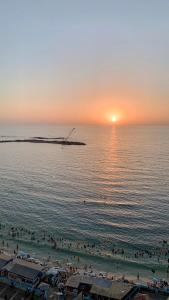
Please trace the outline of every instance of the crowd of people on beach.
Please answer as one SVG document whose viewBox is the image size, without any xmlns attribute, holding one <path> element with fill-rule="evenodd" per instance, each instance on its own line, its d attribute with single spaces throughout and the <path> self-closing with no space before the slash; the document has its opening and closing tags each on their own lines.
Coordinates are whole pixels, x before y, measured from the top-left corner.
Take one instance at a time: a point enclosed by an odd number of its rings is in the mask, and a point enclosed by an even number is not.
<svg viewBox="0 0 169 300">
<path fill-rule="evenodd" d="M 9 246 L 7 241 L 5 245 L 5 241 L 11 240 L 16 241 L 16 253 L 18 250 L 18 244 L 25 240 L 30 241 L 36 245 L 41 245 L 39 246 L 47 245 L 55 251 L 60 250 L 58 251 L 66 250 L 70 253 L 77 253 L 78 260 L 80 260 L 80 254 L 91 255 L 101 257 L 114 258 L 127 261 L 144 262 L 148 261 L 148 262 L 152 261 L 152 264 L 161 265 L 167 265 L 166 271 L 169 275 L 169 243 L 165 240 L 160 241 L 155 247 L 144 247 L 129 249 L 125 246 L 120 248 L 118 243 L 115 244 L 109 240 L 102 242 L 89 242 L 69 240 L 53 233 L 50 233 L 45 230 L 37 232 L 24 227 L 19 227 L 11 226 L 8 224 L 4 224 L 0 223 L 0 234 L 2 241 L 2 246 L 10 247 Z"/>
<path fill-rule="evenodd" d="M 163 260 L 164 260 L 164 262 L 169 264 L 169 246 L 167 242 L 166 241 L 162 241 L 162 244 L 160 241 L 160 245 L 162 246 L 155 247 L 152 249 L 138 249 L 134 251 L 133 250 L 132 257 L 134 257 L 136 259 L 141 259 L 141 258 L 145 259 L 149 259 L 156 258 L 158 263 L 160 263 L 160 259 Z M 129 258 L 128 254 L 125 250 L 124 248 L 119 248 L 116 247 L 112 248 L 112 254 L 115 255 L 121 255 L 125 257 L 123 258 Z"/>
</svg>

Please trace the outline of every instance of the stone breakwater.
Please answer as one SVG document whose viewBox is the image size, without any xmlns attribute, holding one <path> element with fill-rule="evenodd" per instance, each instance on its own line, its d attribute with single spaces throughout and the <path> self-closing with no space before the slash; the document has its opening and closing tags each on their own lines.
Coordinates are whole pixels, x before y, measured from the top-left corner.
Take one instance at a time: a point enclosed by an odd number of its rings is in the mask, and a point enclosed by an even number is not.
<svg viewBox="0 0 169 300">
<path fill-rule="evenodd" d="M 47 138 L 42 138 L 38 137 L 38 138 L 19 139 L 6 139 L 0 140 L 0 143 L 31 143 L 48 144 L 53 144 L 70 145 L 87 145 L 84 142 L 72 141 L 61 139 L 55 138 L 51 139 Z"/>
</svg>

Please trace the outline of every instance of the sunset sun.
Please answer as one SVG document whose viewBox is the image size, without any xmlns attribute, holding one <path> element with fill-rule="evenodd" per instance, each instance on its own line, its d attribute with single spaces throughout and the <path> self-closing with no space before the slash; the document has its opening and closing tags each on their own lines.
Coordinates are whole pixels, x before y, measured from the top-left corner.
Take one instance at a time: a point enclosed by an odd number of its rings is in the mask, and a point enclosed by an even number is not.
<svg viewBox="0 0 169 300">
<path fill-rule="evenodd" d="M 117 122 L 117 118 L 114 114 L 111 118 L 112 123 L 116 123 Z"/>
<path fill-rule="evenodd" d="M 121 116 L 120 112 L 116 112 L 112 113 L 113 112 L 107 112 L 106 119 L 109 124 L 116 124 L 120 122 L 121 122 Z"/>
</svg>

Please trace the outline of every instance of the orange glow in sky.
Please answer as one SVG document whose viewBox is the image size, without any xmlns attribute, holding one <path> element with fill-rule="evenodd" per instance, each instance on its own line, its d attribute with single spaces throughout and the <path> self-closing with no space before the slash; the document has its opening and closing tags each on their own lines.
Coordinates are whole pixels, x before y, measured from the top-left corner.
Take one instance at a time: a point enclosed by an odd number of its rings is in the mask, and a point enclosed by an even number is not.
<svg viewBox="0 0 169 300">
<path fill-rule="evenodd" d="M 124 89 L 124 85 L 121 81 L 121 85 L 123 88 L 123 93 L 119 88 L 119 91 L 109 91 L 110 94 L 104 94 L 105 89 L 104 86 L 97 91 L 97 89 L 90 92 L 90 86 L 85 86 L 85 88 L 81 88 L 77 91 L 72 91 L 72 95 L 69 93 L 57 95 L 53 89 L 51 89 L 51 93 L 45 93 L 43 86 L 41 88 L 37 87 L 35 91 L 33 87 L 26 91 L 20 91 L 20 94 L 6 95 L 2 96 L 4 101 L 0 104 L 0 122 L 18 122 L 39 123 L 84 124 L 103 124 L 108 125 L 115 124 L 119 125 L 132 124 L 144 124 L 165 123 L 169 122 L 169 103 L 168 101 L 164 107 L 159 103 L 154 95 L 155 102 L 152 110 L 152 101 L 149 101 L 149 96 L 145 90 L 140 91 L 140 89 L 133 91 L 132 87 Z"/>
<path fill-rule="evenodd" d="M 49 6 L 46 0 L 40 8 L 36 1 L 3 1 L 4 5 L 0 10 L 1 38 L 0 57 L 1 61 L 0 76 L 0 122 L 74 124 L 103 124 L 110 125 L 115 124 L 119 125 L 130 124 L 169 124 L 169 52 L 168 33 L 169 29 L 168 6 L 169 1 L 154 1 L 153 12 L 151 1 L 124 1 L 125 10 L 121 6 L 121 1 L 87 1 L 77 1 L 78 5 L 69 1 L 65 6 L 64 1 L 51 1 Z M 18 2 L 13 4 L 15 13 L 11 13 L 8 2 Z M 3 26 L 6 21 L 8 26 Z"/>
</svg>

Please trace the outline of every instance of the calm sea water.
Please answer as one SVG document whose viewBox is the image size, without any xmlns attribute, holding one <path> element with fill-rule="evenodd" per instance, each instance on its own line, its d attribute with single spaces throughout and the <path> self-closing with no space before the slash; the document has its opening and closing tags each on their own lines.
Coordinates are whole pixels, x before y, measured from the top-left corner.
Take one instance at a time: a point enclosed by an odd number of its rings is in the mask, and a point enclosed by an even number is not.
<svg viewBox="0 0 169 300">
<path fill-rule="evenodd" d="M 1 238 L 14 242 L 9 235 L 9 226 L 20 226 L 35 231 L 38 241 L 30 241 L 26 236 L 16 239 L 24 250 L 31 249 L 36 253 L 44 253 L 61 257 L 68 255 L 77 255 L 82 258 L 82 262 L 91 262 L 100 268 L 113 271 L 116 264 L 116 269 L 125 268 L 137 269 L 139 264 L 144 269 L 148 269 L 152 263 L 156 264 L 156 258 L 150 263 L 149 259 L 137 260 L 133 257 L 135 249 L 152 249 L 158 246 L 160 241 L 169 239 L 169 126 L 128 126 L 124 127 L 78 126 L 70 139 L 86 142 L 87 146 L 67 146 L 43 144 L 14 143 L 10 144 L 0 144 L 0 221 L 5 226 L 1 233 Z M 41 136 L 54 137 L 66 136 L 72 126 L 6 126 L 0 125 L 0 136 L 25 137 Z M 63 250 L 52 250 L 48 243 L 40 242 L 44 231 L 58 238 L 64 238 L 66 244 L 62 245 Z M 125 249 L 126 257 L 124 261 L 120 254 L 112 257 L 111 248 Z M 95 244 L 95 249 L 91 251 L 91 255 L 84 247 L 84 243 Z M 160 269 L 165 263 L 161 262 Z"/>
</svg>

